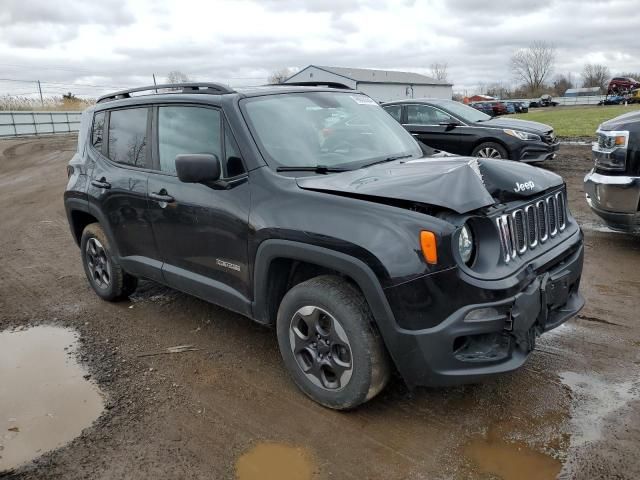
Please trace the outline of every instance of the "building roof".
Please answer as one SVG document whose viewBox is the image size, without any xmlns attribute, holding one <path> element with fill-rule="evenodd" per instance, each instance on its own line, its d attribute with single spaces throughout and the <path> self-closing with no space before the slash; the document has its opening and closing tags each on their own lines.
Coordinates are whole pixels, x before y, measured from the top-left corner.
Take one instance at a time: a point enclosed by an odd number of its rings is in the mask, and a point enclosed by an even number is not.
<svg viewBox="0 0 640 480">
<path fill-rule="evenodd" d="M 435 79 L 418 73 L 410 72 L 357 68 L 310 65 L 305 68 L 314 67 L 334 74 L 339 75 L 357 82 L 376 83 L 393 83 L 417 85 L 453 85 L 447 82 Z"/>
</svg>

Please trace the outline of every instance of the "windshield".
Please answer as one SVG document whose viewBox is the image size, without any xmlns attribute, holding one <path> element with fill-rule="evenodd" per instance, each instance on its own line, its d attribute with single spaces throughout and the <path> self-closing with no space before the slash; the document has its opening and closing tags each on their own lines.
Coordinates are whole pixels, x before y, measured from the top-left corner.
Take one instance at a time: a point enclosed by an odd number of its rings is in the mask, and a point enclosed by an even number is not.
<svg viewBox="0 0 640 480">
<path fill-rule="evenodd" d="M 457 116 L 467 123 L 489 120 L 492 117 L 474 108 L 459 102 L 451 100 L 452 101 L 442 101 L 435 104 L 447 109 L 451 113 Z"/>
<path fill-rule="evenodd" d="M 249 124 L 268 163 L 273 167 L 300 167 L 321 165 L 326 167 L 357 168 L 369 163 L 402 156 L 421 157 L 422 153 L 418 144 L 413 138 L 398 122 L 367 96 L 351 92 L 305 92 L 264 96 L 245 99 L 242 105 Z"/>
</svg>

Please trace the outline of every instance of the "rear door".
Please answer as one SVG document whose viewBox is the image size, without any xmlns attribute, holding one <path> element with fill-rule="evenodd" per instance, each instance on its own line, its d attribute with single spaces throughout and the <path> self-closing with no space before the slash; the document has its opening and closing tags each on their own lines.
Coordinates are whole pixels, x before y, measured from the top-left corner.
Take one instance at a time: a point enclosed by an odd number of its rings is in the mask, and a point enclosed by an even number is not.
<svg viewBox="0 0 640 480">
<path fill-rule="evenodd" d="M 95 113 L 92 140 L 88 150 L 89 159 L 93 164 L 90 183 L 88 188 L 90 212 L 99 219 L 111 242 L 113 242 L 123 267 L 132 274 L 157 280 L 161 279 L 161 264 L 152 229 L 147 213 L 147 184 L 151 163 L 151 151 L 149 147 L 150 117 L 150 107 L 132 107 L 99 112 Z"/>
<path fill-rule="evenodd" d="M 156 240 L 163 262 L 163 276 L 167 284 L 207 300 L 244 314 L 250 314 L 250 296 L 247 253 L 248 243 L 248 222 L 250 202 L 249 179 L 233 135 L 220 109 L 207 106 L 181 105 L 160 105 L 154 108 L 154 164 L 157 170 L 149 176 L 150 215 Z M 205 153 L 217 155 L 222 165 L 222 181 L 210 185 L 183 183 L 176 176 L 175 159 L 178 154 Z"/>
</svg>

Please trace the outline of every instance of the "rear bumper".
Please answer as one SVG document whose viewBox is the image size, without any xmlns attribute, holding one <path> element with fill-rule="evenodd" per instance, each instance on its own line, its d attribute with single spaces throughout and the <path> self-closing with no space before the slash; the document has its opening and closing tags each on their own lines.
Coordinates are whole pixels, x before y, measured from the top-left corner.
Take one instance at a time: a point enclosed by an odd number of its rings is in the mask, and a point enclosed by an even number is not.
<svg viewBox="0 0 640 480">
<path fill-rule="evenodd" d="M 534 272 L 516 287 L 503 288 L 499 282 L 493 285 L 476 283 L 473 287 L 479 290 L 477 298 L 492 298 L 489 302 L 471 304 L 457 310 L 433 328 L 398 331 L 400 349 L 393 354 L 397 367 L 407 383 L 412 386 L 425 385 L 429 386 L 446 385 L 475 382 L 486 377 L 514 370 L 522 366 L 535 346 L 537 336 L 560 325 L 579 312 L 584 305 L 584 299 L 578 291 L 583 264 L 583 252 L 582 237 L 580 233 L 571 253 L 547 270 Z"/>
<path fill-rule="evenodd" d="M 587 203 L 596 214 L 603 219 L 608 226 L 614 229 L 631 232 L 640 231 L 640 177 L 618 176 L 613 176 L 598 174 L 592 170 L 584 177 L 584 186 Z"/>
</svg>

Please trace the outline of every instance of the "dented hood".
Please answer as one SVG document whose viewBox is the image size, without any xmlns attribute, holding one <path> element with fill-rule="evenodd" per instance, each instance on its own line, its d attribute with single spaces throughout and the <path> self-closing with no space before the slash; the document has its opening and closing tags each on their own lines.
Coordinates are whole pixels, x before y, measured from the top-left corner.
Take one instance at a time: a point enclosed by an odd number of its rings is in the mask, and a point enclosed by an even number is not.
<svg viewBox="0 0 640 480">
<path fill-rule="evenodd" d="M 550 188 L 561 185 L 563 181 L 561 177 L 548 171 L 525 164 L 509 161 L 455 156 L 435 159 L 426 157 L 419 159 L 385 163 L 366 168 L 329 175 L 296 178 L 299 188 L 323 192 L 351 195 L 363 198 L 371 197 L 392 199 L 416 202 L 449 209 L 459 213 L 464 213 L 496 203 L 534 196 Z"/>
</svg>

